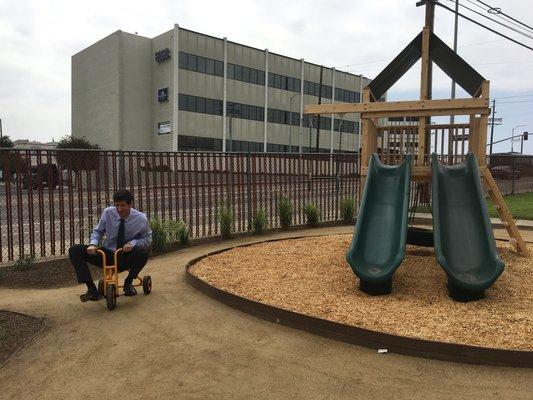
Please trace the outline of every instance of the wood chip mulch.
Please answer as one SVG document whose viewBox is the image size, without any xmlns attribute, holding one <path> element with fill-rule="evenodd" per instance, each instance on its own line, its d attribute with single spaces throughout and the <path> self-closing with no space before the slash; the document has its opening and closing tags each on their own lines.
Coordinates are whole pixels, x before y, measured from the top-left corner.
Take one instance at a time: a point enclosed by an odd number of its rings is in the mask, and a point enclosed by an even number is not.
<svg viewBox="0 0 533 400">
<path fill-rule="evenodd" d="M 78 285 L 73 267 L 68 259 L 57 259 L 43 262 L 39 262 L 26 266 L 0 266 L 0 288 L 31 289 L 47 289 Z M 89 265 L 89 268 L 92 274 L 93 280 L 97 280 L 101 275 L 101 267 Z"/>
<path fill-rule="evenodd" d="M 44 324 L 44 320 L 27 315 L 1 310 L 0 311 L 0 366 L 4 364 L 14 352 L 15 352 L 43 328 Z"/>
<path fill-rule="evenodd" d="M 358 280 L 345 260 L 345 254 L 350 244 L 352 234 L 339 235 L 270 242 L 235 249 L 205 258 L 191 268 L 191 272 L 201 279 L 218 288 L 250 299 L 293 311 L 355 326 L 409 337 L 506 349 L 533 350 L 533 259 L 520 256 L 509 242 L 497 241 L 499 253 L 505 264 L 505 270 L 493 286 L 487 290 L 485 299 L 466 303 L 455 302 L 448 297 L 445 274 L 438 264 L 432 248 L 408 246 L 405 259 L 394 275 L 392 295 L 372 297 L 359 291 Z M 528 246 L 533 254 L 533 245 Z"/>
</svg>

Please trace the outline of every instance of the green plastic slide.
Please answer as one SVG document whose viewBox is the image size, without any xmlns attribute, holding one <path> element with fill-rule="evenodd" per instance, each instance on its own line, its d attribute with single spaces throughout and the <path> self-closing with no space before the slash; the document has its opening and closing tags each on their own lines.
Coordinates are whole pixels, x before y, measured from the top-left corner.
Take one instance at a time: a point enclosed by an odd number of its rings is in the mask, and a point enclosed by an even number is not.
<svg viewBox="0 0 533 400">
<path fill-rule="evenodd" d="M 472 153 L 468 153 L 463 163 L 452 166 L 445 166 L 439 163 L 436 154 L 432 154 L 432 202 L 433 214 L 434 246 L 437 260 L 447 275 L 449 293 L 452 298 L 459 301 L 468 301 L 483 298 L 485 289 L 489 288 L 503 271 L 504 265 L 498 255 L 475 157 Z"/>
<path fill-rule="evenodd" d="M 351 245 L 347 253 L 346 258 L 353 271 L 360 280 L 360 289 L 368 294 L 377 295 L 390 293 L 392 289 L 392 275 L 401 263 L 405 253 L 410 187 L 411 155 L 407 155 L 401 166 L 388 166 L 381 163 L 375 153 L 371 157 L 360 209 Z"/>
</svg>

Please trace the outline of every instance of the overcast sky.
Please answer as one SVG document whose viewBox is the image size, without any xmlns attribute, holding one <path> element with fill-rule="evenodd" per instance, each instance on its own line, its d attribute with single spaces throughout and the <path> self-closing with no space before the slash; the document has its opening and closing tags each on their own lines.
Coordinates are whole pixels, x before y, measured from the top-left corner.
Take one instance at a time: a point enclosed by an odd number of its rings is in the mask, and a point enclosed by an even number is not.
<svg viewBox="0 0 533 400">
<path fill-rule="evenodd" d="M 267 48 L 274 52 L 345 70 L 372 78 L 422 29 L 424 14 L 423 8 L 415 8 L 416 0 L 346 1 L 192 1 L 67 1 L 63 0 L 25 1 L 0 0 L 0 113 L 4 133 L 15 139 L 33 139 L 47 141 L 70 134 L 71 55 L 119 29 L 151 38 L 172 28 L 175 22 L 186 28 L 260 48 Z M 503 125 L 495 128 L 495 140 L 509 136 L 513 127 L 524 123 L 528 127 L 517 129 L 533 131 L 533 52 L 508 41 L 465 20 L 459 20 L 458 53 L 491 83 L 491 95 L 496 98 L 497 117 L 503 117 Z M 419 88 L 419 64 L 390 90 L 389 99 L 417 99 Z M 486 0 L 490 5 L 502 7 L 504 12 L 533 26 L 533 13 L 529 0 Z M 452 47 L 453 15 L 444 9 L 436 8 L 435 33 Z M 439 70 L 434 72 L 434 98 L 449 98 L 451 80 Z M 513 37 L 533 47 L 533 40 L 514 33 Z M 495 146 L 495 151 L 510 151 L 510 142 Z M 525 145 L 525 152 L 533 155 L 533 136 Z M 481 11 L 471 0 L 460 0 L 462 4 Z M 452 0 L 440 0 L 444 4 L 453 7 Z M 467 97 L 460 90 L 457 95 Z"/>
</svg>

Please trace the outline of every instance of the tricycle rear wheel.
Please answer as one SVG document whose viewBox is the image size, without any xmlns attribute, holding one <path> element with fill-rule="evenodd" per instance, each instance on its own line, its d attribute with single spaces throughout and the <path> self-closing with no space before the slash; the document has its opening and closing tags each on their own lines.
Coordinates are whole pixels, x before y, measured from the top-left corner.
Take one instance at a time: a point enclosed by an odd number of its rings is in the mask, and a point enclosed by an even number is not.
<svg viewBox="0 0 533 400">
<path fill-rule="evenodd" d="M 116 294 L 117 294 L 116 290 L 116 286 L 114 283 L 110 283 L 107 285 L 106 292 L 107 296 L 106 297 L 107 305 L 107 309 L 111 311 L 115 309 L 116 305 Z"/>
</svg>

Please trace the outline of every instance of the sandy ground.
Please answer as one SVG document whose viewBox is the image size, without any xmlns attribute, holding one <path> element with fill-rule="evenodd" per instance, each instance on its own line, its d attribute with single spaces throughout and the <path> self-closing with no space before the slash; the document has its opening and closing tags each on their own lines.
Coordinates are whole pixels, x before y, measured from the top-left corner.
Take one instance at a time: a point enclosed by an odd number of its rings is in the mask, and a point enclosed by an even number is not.
<svg viewBox="0 0 533 400">
<path fill-rule="evenodd" d="M 149 297 L 120 298 L 115 312 L 107 312 L 104 302 L 83 304 L 77 299 L 82 287 L 44 290 L 0 289 L 0 308 L 46 317 L 51 321 L 48 329 L 0 369 L 0 399 L 76 399 L 120 397 L 130 399 L 176 398 L 183 399 L 397 399 L 461 399 L 482 398 L 525 399 L 533 390 L 533 370 L 465 365 L 391 354 L 379 355 L 372 350 L 330 340 L 260 320 L 225 306 L 190 288 L 184 281 L 184 267 L 187 261 L 202 254 L 233 244 L 242 244 L 286 235 L 277 234 L 202 246 L 152 259 L 145 270 L 153 276 L 154 290 Z M 296 235 L 341 233 L 351 231 L 349 227 L 298 231 Z"/>
<path fill-rule="evenodd" d="M 370 296 L 358 290 L 359 281 L 346 261 L 345 254 L 351 243 L 352 234 L 277 241 L 237 248 L 202 259 L 190 269 L 198 277 L 214 286 L 246 298 L 296 312 L 363 328 L 399 335 L 423 339 L 515 350 L 533 351 L 533 258 L 519 256 L 508 242 L 497 241 L 499 255 L 505 263 L 505 270 L 493 286 L 487 290 L 485 299 L 466 303 L 454 302 L 447 294 L 445 272 L 438 265 L 433 249 L 408 245 L 404 260 L 393 276 L 393 292 L 386 296 Z M 533 245 L 528 246 L 533 254 Z"/>
</svg>

